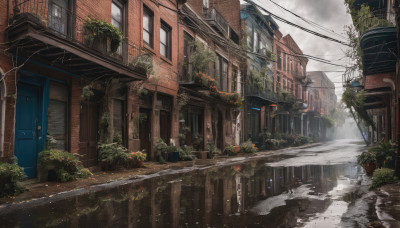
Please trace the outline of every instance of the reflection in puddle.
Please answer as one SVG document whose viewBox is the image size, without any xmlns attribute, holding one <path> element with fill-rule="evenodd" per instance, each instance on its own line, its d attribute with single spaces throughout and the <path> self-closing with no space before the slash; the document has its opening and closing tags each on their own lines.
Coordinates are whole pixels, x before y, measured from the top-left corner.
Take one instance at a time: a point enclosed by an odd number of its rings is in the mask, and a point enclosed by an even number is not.
<svg viewBox="0 0 400 228">
<path fill-rule="evenodd" d="M 318 224 L 329 212 L 335 220 L 346 210 L 348 204 L 343 201 L 332 201 L 332 199 L 339 199 L 349 193 L 356 184 L 360 171 L 359 167 L 353 164 L 331 165 L 309 165 L 297 167 L 272 167 L 264 165 L 268 160 L 261 160 L 248 163 L 222 167 L 217 167 L 185 174 L 176 174 L 148 179 L 137 183 L 123 185 L 110 190 L 105 190 L 69 198 L 45 205 L 17 210 L 0 210 L 0 224 L 5 227 L 24 226 L 30 226 L 91 227 L 95 226 L 106 227 L 246 227 L 260 227 L 297 226 L 306 225 L 310 221 Z M 336 220 L 331 224 L 338 224 Z"/>
</svg>

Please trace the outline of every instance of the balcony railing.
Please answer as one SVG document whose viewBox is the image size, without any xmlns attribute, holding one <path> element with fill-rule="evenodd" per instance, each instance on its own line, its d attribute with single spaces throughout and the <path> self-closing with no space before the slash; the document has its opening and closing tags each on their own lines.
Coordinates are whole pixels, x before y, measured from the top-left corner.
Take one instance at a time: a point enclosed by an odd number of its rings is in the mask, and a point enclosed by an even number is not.
<svg viewBox="0 0 400 228">
<path fill-rule="evenodd" d="M 247 85 L 246 87 L 246 91 L 245 95 L 248 96 L 259 97 L 259 98 L 267 100 L 273 103 L 276 103 L 280 101 L 280 98 L 278 94 L 273 92 L 273 91 L 266 89 L 260 91 L 256 88 L 250 85 Z"/>
<path fill-rule="evenodd" d="M 226 35 L 228 35 L 229 29 L 229 25 L 228 23 L 220 13 L 214 8 L 203 9 L 203 15 L 206 21 L 207 21 L 212 25 L 218 29 L 223 33 Z"/>
<path fill-rule="evenodd" d="M 385 8 L 386 9 L 374 10 L 376 11 L 367 12 L 356 19 L 354 24 L 356 28 L 359 32 L 362 36 L 367 30 L 378 27 L 392 27 L 396 25 L 395 19 L 396 17 L 395 13 L 390 11 Z"/>
<path fill-rule="evenodd" d="M 14 21 L 26 21 L 33 25 L 40 33 L 49 32 L 59 38 L 90 49 L 103 57 L 114 61 L 124 65 L 129 68 L 135 68 L 131 65 L 137 57 L 143 54 L 139 47 L 126 39 L 123 39 L 117 51 L 113 53 L 110 52 L 110 41 L 105 40 L 92 42 L 88 41 L 88 32 L 84 25 L 87 20 L 88 19 L 80 17 L 65 7 L 48 0 L 16 0 L 14 3 Z M 94 19 L 94 18 L 91 14 L 91 18 Z"/>
</svg>

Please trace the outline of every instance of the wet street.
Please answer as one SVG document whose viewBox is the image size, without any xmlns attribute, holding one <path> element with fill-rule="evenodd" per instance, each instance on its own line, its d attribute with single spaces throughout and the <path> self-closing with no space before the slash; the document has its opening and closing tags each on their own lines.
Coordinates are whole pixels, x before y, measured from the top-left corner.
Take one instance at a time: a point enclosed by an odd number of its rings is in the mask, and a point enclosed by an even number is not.
<svg viewBox="0 0 400 228">
<path fill-rule="evenodd" d="M 325 227 L 365 227 L 370 221 L 372 203 L 370 199 L 372 193 L 368 193 L 369 181 L 361 167 L 356 164 L 356 157 L 365 146 L 362 141 L 350 140 L 338 140 L 307 149 L 288 149 L 258 158 L 235 158 L 222 162 L 215 166 L 200 166 L 176 170 L 167 170 L 148 176 L 139 177 L 135 179 L 118 181 L 102 185 L 89 190 L 81 190 L 79 194 L 72 193 L 65 197 L 41 199 L 0 209 L 0 227 L 7 227 L 124 227 Z"/>
</svg>

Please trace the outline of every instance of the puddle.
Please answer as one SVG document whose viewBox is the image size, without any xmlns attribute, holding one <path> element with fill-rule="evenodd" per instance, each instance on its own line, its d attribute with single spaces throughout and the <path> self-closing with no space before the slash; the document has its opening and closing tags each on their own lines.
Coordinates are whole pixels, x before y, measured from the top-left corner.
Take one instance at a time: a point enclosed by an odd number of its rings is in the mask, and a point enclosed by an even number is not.
<svg viewBox="0 0 400 228">
<path fill-rule="evenodd" d="M 81 194 L 29 206 L 12 206 L 0 209 L 0 227 L 42 227 L 46 226 L 57 227 L 171 227 L 336 227 L 343 223 L 342 217 L 345 217 L 348 224 L 355 224 L 352 217 L 365 217 L 369 210 L 360 210 L 366 206 L 360 199 L 364 194 L 362 189 L 369 184 L 363 179 L 362 169 L 353 162 L 341 162 L 343 153 L 357 153 L 359 146 L 352 144 L 344 149 L 342 144 L 337 145 L 339 156 L 330 155 L 335 151 L 335 143 L 331 143 L 327 152 L 315 152 L 323 151 L 323 147 L 314 147 L 303 156 L 293 155 L 293 150 L 286 154 L 225 166 L 219 166 L 196 170 L 185 173 L 167 170 L 168 175 L 158 175 L 142 180 L 134 180 L 109 188 L 99 189 Z M 308 164 L 311 157 L 325 158 L 314 164 Z M 359 219 L 356 224 L 367 224 L 366 219 Z"/>
</svg>

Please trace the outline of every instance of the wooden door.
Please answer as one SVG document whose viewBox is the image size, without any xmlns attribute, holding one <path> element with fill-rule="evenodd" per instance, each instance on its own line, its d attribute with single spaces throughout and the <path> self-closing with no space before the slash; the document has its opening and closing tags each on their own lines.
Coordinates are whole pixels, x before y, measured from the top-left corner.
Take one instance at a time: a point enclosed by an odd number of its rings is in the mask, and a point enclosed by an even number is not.
<svg viewBox="0 0 400 228">
<path fill-rule="evenodd" d="M 170 141 L 171 129 L 171 115 L 169 112 L 165 111 L 160 111 L 160 138 L 164 140 L 168 145 Z"/>
<path fill-rule="evenodd" d="M 140 149 L 141 150 L 145 150 L 148 155 L 148 157 L 150 157 L 149 150 L 150 152 L 151 141 L 150 143 L 151 137 L 150 125 L 151 121 L 151 110 L 149 109 L 140 109 L 139 128 Z"/>
<path fill-rule="evenodd" d="M 38 86 L 21 83 L 18 86 L 15 123 L 15 155 L 18 159 L 19 166 L 23 167 L 28 178 L 32 178 L 36 176 L 37 162 L 37 158 L 39 150 L 40 140 L 40 131 L 42 123 L 41 118 L 41 102 L 42 88 Z"/>
<path fill-rule="evenodd" d="M 81 112 L 80 131 L 80 155 L 82 155 L 81 161 L 85 167 L 89 167 L 96 166 L 98 159 L 97 153 L 98 131 L 98 105 L 94 102 L 87 102 L 84 104 L 82 104 Z"/>
</svg>

